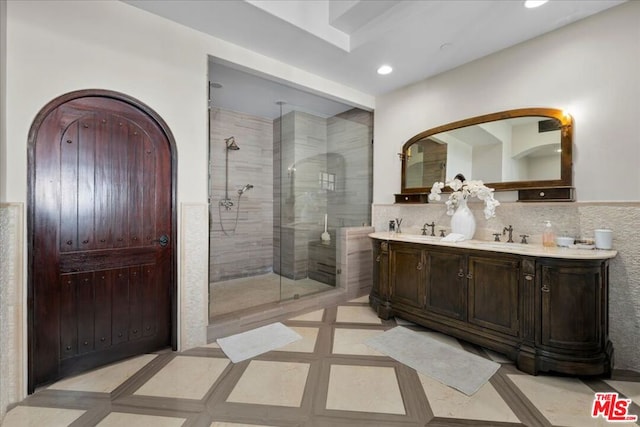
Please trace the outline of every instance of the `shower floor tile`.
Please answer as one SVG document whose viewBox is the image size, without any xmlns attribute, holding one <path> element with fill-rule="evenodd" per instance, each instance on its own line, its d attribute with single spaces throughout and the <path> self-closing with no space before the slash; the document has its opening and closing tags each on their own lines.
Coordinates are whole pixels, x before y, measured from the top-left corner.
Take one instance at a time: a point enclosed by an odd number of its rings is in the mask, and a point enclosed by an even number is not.
<svg viewBox="0 0 640 427">
<path fill-rule="evenodd" d="M 307 278 L 298 280 L 294 280 L 271 273 L 261 275 L 210 283 L 210 318 L 266 304 L 294 298 L 295 295 L 302 296 L 335 289 L 335 287 Z"/>
</svg>

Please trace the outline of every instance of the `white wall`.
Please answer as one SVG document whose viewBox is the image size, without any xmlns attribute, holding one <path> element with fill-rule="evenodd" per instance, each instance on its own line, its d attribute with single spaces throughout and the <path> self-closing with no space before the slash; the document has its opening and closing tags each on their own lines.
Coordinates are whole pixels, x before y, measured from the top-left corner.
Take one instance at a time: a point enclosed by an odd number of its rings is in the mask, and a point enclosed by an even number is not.
<svg viewBox="0 0 640 427">
<path fill-rule="evenodd" d="M 578 201 L 608 200 L 640 200 L 640 72 L 640 2 L 629 2 L 543 36 L 386 95 L 376 98 L 374 133 L 374 171 L 385 171 L 374 176 L 374 203 L 393 203 L 393 194 L 400 191 L 400 161 L 396 154 L 407 140 L 421 131 L 462 119 L 509 109 L 528 107 L 551 107 L 569 110 L 574 119 L 574 182 Z"/>
</svg>

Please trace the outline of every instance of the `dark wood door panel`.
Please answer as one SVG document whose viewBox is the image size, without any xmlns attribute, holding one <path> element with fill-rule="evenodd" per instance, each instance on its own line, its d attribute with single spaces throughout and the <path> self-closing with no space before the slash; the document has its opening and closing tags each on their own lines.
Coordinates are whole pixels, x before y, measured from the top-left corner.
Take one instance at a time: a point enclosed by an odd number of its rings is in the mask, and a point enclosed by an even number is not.
<svg viewBox="0 0 640 427">
<path fill-rule="evenodd" d="M 424 268 L 423 264 L 422 251 L 410 248 L 399 246 L 393 246 L 390 253 L 391 257 L 392 272 L 391 289 L 390 299 L 413 307 L 422 308 L 424 304 Z"/>
<path fill-rule="evenodd" d="M 73 252 L 60 254 L 59 258 L 60 272 L 65 273 L 88 271 L 92 271 L 102 269 L 112 269 L 118 267 L 128 267 L 143 264 L 152 264 L 157 262 L 158 253 L 154 245 L 150 247 L 138 247 L 122 249 L 112 249 L 78 252 Z M 157 243 L 152 244 L 157 246 Z"/>
<path fill-rule="evenodd" d="M 468 321 L 476 325 L 514 336 L 519 336 L 520 331 L 518 314 L 519 300 L 519 279 L 520 275 L 519 262 L 514 260 L 493 258 L 475 257 L 471 256 L 469 260 L 469 306 Z"/>
<path fill-rule="evenodd" d="M 162 316 L 158 316 L 157 306 L 162 299 L 162 290 L 153 279 L 154 265 L 144 265 L 125 268 L 66 274 L 60 276 L 60 320 L 60 358 L 64 359 L 99 350 L 104 350 L 114 345 L 154 336 L 161 330 L 167 333 L 166 328 L 159 328 L 159 321 L 168 321 L 168 312 Z"/>
<path fill-rule="evenodd" d="M 110 95 L 63 97 L 58 105 L 45 107 L 34 122 L 30 135 L 29 161 L 30 173 L 29 236 L 29 309 L 29 390 L 71 372 L 76 372 L 134 354 L 171 345 L 173 341 L 172 309 L 175 274 L 174 266 L 175 250 L 173 243 L 175 216 L 175 171 L 172 156 L 173 144 L 166 132 L 166 125 L 146 107 L 137 104 L 124 97 L 116 99 Z M 169 243 L 161 246 L 159 239 L 163 235 L 169 236 Z"/>
<path fill-rule="evenodd" d="M 433 313 L 456 319 L 462 320 L 466 320 L 467 294 L 467 285 L 465 256 L 455 253 L 431 251 L 426 253 L 429 271 L 429 279 L 426 290 L 426 306 L 427 310 Z"/>
<path fill-rule="evenodd" d="M 598 266 L 590 267 L 559 267 L 542 265 L 541 270 L 542 279 L 541 294 L 541 326 L 540 341 L 542 345 L 559 348 L 590 351 L 588 350 L 600 348 L 604 321 L 601 306 L 603 282 L 601 270 Z"/>
<path fill-rule="evenodd" d="M 156 215 L 144 216 L 145 211 L 156 204 L 157 153 L 147 132 L 140 126 L 119 115 L 94 113 L 83 116 L 68 126 L 61 139 L 60 176 L 60 215 L 65 220 L 60 223 L 60 252 L 112 248 L 122 248 L 149 244 L 156 236 Z"/>
</svg>

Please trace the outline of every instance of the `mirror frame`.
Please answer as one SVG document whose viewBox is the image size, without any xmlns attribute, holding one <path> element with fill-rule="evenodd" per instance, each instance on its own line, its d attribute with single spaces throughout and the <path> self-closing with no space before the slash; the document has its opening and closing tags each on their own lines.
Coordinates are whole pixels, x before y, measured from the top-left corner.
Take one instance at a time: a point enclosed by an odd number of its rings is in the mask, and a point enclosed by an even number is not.
<svg viewBox="0 0 640 427">
<path fill-rule="evenodd" d="M 400 155 L 402 161 L 401 182 L 401 190 L 402 194 L 423 193 L 429 193 L 432 187 L 417 187 L 405 188 L 407 160 L 407 149 L 416 142 L 425 138 L 441 133 L 473 125 L 506 119 L 532 116 L 553 118 L 559 120 L 561 125 L 561 164 L 560 179 L 551 180 L 496 182 L 485 183 L 485 185 L 498 191 L 510 191 L 530 189 L 562 187 L 572 187 L 573 177 L 572 165 L 573 131 L 573 119 L 569 114 L 559 109 L 547 108 L 524 108 L 504 111 L 475 117 L 454 122 L 424 131 L 410 138 L 403 146 Z M 451 180 L 454 177 L 446 177 Z"/>
</svg>

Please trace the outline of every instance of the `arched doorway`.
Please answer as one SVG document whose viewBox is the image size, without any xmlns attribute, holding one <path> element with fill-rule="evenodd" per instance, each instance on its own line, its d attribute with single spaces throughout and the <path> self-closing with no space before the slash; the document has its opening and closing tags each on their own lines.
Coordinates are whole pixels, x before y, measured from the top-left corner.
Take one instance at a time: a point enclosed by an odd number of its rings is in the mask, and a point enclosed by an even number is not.
<svg viewBox="0 0 640 427">
<path fill-rule="evenodd" d="M 174 139 L 166 124 L 153 110 L 129 96 L 105 90 L 83 90 L 61 96 L 47 104 L 38 114 L 30 130 L 28 150 L 28 261 L 28 293 L 29 393 L 33 392 L 36 386 L 130 356 L 171 346 L 176 350 L 176 152 Z"/>
</svg>

